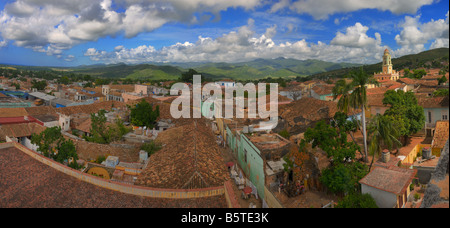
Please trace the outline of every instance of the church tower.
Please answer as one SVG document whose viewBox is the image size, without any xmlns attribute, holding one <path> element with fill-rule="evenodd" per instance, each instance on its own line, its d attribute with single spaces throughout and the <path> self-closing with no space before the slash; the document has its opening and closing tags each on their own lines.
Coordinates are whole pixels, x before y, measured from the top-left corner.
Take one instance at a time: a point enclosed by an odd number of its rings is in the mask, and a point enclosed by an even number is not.
<svg viewBox="0 0 450 228">
<path fill-rule="evenodd" d="M 392 74 L 393 72 L 393 66 L 391 58 L 391 55 L 388 49 L 386 49 L 384 53 L 383 60 L 383 73 L 386 74 Z"/>
</svg>

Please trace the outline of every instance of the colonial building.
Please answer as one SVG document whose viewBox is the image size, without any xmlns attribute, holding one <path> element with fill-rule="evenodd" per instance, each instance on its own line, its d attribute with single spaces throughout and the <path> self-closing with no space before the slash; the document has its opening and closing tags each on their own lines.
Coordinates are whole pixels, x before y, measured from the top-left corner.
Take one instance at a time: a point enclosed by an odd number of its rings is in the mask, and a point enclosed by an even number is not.
<svg viewBox="0 0 450 228">
<path fill-rule="evenodd" d="M 400 76 L 398 72 L 394 70 L 393 71 L 393 66 L 392 62 L 391 55 L 388 49 L 386 49 L 384 53 L 383 60 L 382 72 L 378 73 L 375 73 L 374 77 L 379 81 L 389 80 L 396 81 L 400 78 Z"/>
</svg>

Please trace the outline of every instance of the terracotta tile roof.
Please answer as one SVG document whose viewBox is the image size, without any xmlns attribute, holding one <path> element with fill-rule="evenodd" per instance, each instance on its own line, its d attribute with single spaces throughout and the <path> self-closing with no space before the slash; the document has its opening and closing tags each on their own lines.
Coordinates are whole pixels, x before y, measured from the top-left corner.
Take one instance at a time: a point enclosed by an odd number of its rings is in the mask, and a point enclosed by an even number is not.
<svg viewBox="0 0 450 228">
<path fill-rule="evenodd" d="M 127 92 L 133 92 L 135 88 L 135 86 L 133 85 L 109 85 L 109 86 L 111 90 L 115 90 Z"/>
<path fill-rule="evenodd" d="M 383 105 L 384 94 L 378 93 L 380 94 L 372 94 L 368 96 L 367 97 L 368 106 L 370 107 L 372 106 L 385 107 L 384 103 Z"/>
<path fill-rule="evenodd" d="M 124 108 L 126 107 L 125 103 L 121 102 L 113 101 L 107 101 L 103 102 L 100 102 L 87 105 L 74 106 L 68 107 L 59 108 L 55 111 L 58 113 L 68 116 L 82 113 L 87 114 L 96 113 L 101 110 L 111 111 L 114 108 Z"/>
<path fill-rule="evenodd" d="M 418 80 L 418 84 L 422 86 L 430 87 L 434 87 L 438 86 L 439 82 L 438 84 L 438 80 L 426 80 L 420 79 L 422 80 Z"/>
<path fill-rule="evenodd" d="M 444 148 L 444 147 L 446 143 L 448 139 L 449 141 L 449 122 L 448 120 L 446 121 L 437 121 L 435 129 L 435 132 L 432 144 L 432 148 Z"/>
<path fill-rule="evenodd" d="M 449 97 L 428 97 L 417 95 L 416 94 L 417 101 L 418 99 L 418 104 L 424 108 L 442 108 L 449 107 Z"/>
<path fill-rule="evenodd" d="M 397 81 L 404 83 L 408 85 L 414 85 L 418 84 L 418 80 L 407 78 L 401 78 Z"/>
<path fill-rule="evenodd" d="M 56 115 L 57 117 L 56 109 L 50 106 L 40 106 L 36 107 L 29 107 L 25 108 L 25 109 L 30 116 L 50 115 Z"/>
<path fill-rule="evenodd" d="M 301 133 L 301 131 L 306 130 L 305 128 L 311 124 L 313 124 L 318 121 L 325 119 L 325 120 L 334 117 L 335 113 L 338 112 L 337 106 L 335 102 L 331 101 L 324 101 L 313 98 L 304 97 L 304 98 L 279 107 L 279 116 L 285 120 L 288 127 L 294 132 Z"/>
<path fill-rule="evenodd" d="M 15 117 L 28 116 L 28 113 L 25 108 L 0 108 L 0 118 L 5 117 Z"/>
<path fill-rule="evenodd" d="M 376 87 L 378 88 L 367 89 L 367 95 L 378 94 L 383 94 L 383 95 L 389 90 L 385 87 Z"/>
<path fill-rule="evenodd" d="M 12 137 L 26 137 L 30 136 L 34 133 L 39 134 L 47 128 L 43 126 L 36 123 L 22 123 L 20 124 L 12 124 L 4 125 L 0 126 L 0 138 L 4 140 L 5 136 Z"/>
<path fill-rule="evenodd" d="M 374 167 L 372 171 L 362 179 L 359 182 L 359 183 L 384 191 L 396 194 L 403 194 L 410 185 L 412 180 L 416 174 L 418 170 L 406 169 L 395 167 L 386 168 L 380 167 Z"/>
<path fill-rule="evenodd" d="M 0 187 L 1 197 L 0 204 L 0 208 L 198 208 L 227 208 L 225 196 L 190 199 L 162 199 L 137 196 L 118 192 L 96 186 L 67 175 L 41 163 L 15 148 L 0 149 L 0 164 L 2 181 Z"/>
<path fill-rule="evenodd" d="M 163 145 L 162 149 L 151 156 L 150 161 L 147 167 L 138 178 L 135 184 L 152 187 L 184 189 L 209 187 L 213 187 L 222 185 L 229 179 L 229 175 L 225 165 L 225 161 L 221 156 L 220 149 L 215 139 L 216 137 L 203 119 L 196 120 L 190 119 L 183 124 L 165 131 L 158 135 L 157 141 Z"/>
<path fill-rule="evenodd" d="M 138 162 L 139 158 L 140 144 L 136 144 L 130 143 L 125 144 L 122 142 L 107 144 L 103 144 L 91 143 L 86 141 L 80 140 L 73 140 L 79 157 L 79 158 L 87 161 L 95 159 L 100 156 L 116 156 L 120 158 L 120 161 L 127 162 Z M 120 143 L 120 145 L 117 144 Z"/>
<path fill-rule="evenodd" d="M 327 85 L 322 85 L 313 87 L 312 89 L 316 94 L 321 95 L 325 95 L 332 94 L 332 91 L 335 85 L 331 85 L 325 84 Z"/>
</svg>

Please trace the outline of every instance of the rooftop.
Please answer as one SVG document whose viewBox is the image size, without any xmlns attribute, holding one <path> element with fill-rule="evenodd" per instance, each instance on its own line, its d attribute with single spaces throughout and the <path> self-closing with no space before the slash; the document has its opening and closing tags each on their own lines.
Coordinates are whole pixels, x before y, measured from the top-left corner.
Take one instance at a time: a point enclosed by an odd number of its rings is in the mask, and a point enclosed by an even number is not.
<svg viewBox="0 0 450 228">
<path fill-rule="evenodd" d="M 417 170 L 405 169 L 397 167 L 391 167 L 387 168 L 381 167 L 377 167 L 375 166 L 371 172 L 366 176 L 360 180 L 360 183 L 388 192 L 396 194 L 402 194 L 410 184 L 412 180 L 417 172 Z"/>
<path fill-rule="evenodd" d="M 444 147 L 446 143 L 449 138 L 449 122 L 448 120 L 446 121 L 437 121 L 436 123 L 435 132 L 432 144 L 432 148 L 444 148 Z"/>
<path fill-rule="evenodd" d="M 426 97 L 418 95 L 416 95 L 416 97 L 418 100 L 418 104 L 424 108 L 444 108 L 444 107 L 448 108 L 449 106 L 449 98 L 448 96 L 442 97 Z"/>
<path fill-rule="evenodd" d="M 0 187 L 2 194 L 0 198 L 0 207 L 3 208 L 163 208 L 167 207 L 172 208 L 220 208 L 227 207 L 225 196 L 191 199 L 161 199 L 137 196 L 118 192 L 93 185 L 74 178 L 45 165 L 13 147 L 13 148 L 0 149 L 0 167 L 2 171 L 2 183 Z"/>
<path fill-rule="evenodd" d="M 0 118 L 5 117 L 15 117 L 28 116 L 28 113 L 25 108 L 2 108 L 0 112 Z"/>
<path fill-rule="evenodd" d="M 225 163 L 221 155 L 218 144 L 216 143 L 215 136 L 204 120 L 195 120 L 189 119 L 184 123 L 160 133 L 156 141 L 163 145 L 162 149 L 151 156 L 147 167 L 141 174 L 135 184 L 151 187 L 185 189 L 221 186 L 230 178 L 226 168 Z"/>
</svg>

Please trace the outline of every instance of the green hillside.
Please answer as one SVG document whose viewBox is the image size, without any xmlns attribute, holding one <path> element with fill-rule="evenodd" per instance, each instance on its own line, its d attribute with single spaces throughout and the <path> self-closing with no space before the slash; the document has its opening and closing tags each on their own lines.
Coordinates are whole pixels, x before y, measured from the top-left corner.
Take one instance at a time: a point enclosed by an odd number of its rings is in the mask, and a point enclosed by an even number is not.
<svg viewBox="0 0 450 228">
<path fill-rule="evenodd" d="M 416 54 L 403 56 L 399 58 L 391 59 L 395 70 L 399 71 L 406 68 L 411 69 L 415 69 L 423 67 L 440 68 L 441 66 L 441 62 L 449 62 L 449 48 L 438 48 L 440 49 L 435 49 Z M 344 68 L 328 71 L 324 73 L 320 73 L 312 75 L 311 77 L 322 78 L 329 78 L 342 77 L 348 74 L 350 71 L 360 69 L 357 67 L 351 67 L 347 68 Z M 371 74 L 382 71 L 382 62 L 379 63 L 368 65 L 364 65 L 363 68 L 368 74 Z"/>
<path fill-rule="evenodd" d="M 326 72 L 332 69 L 337 69 L 350 66 L 358 66 L 357 64 L 339 63 L 333 63 L 316 60 L 304 60 L 304 61 L 293 59 L 277 58 L 279 59 L 257 59 L 253 61 L 238 63 L 188 63 L 160 64 L 156 63 L 135 65 L 118 64 L 112 65 L 102 65 L 82 66 L 74 68 L 70 68 L 71 72 L 82 74 L 87 74 L 100 77 L 109 78 L 133 79 L 168 80 L 178 79 L 182 73 L 189 69 L 193 69 L 207 77 L 213 79 L 229 78 L 239 80 L 250 80 L 261 79 L 269 77 L 276 78 L 291 78 L 307 76 L 312 74 Z"/>
</svg>

